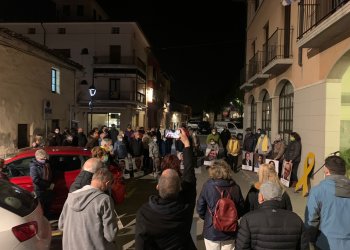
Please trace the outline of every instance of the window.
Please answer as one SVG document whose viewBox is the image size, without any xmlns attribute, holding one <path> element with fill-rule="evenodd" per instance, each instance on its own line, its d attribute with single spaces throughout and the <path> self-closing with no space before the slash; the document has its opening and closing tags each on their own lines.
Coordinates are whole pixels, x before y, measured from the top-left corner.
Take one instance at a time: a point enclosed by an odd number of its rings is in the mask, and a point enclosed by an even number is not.
<svg viewBox="0 0 350 250">
<path fill-rule="evenodd" d="M 251 105 L 251 127 L 252 131 L 255 131 L 256 127 L 256 118 L 257 112 L 256 114 L 257 109 L 257 105 L 254 99 L 255 98 L 252 98 Z"/>
<path fill-rule="evenodd" d="M 289 140 L 289 134 L 292 132 L 293 128 L 293 100 L 294 98 L 293 87 L 290 82 L 287 82 L 283 87 L 279 97 L 280 98 L 279 103 L 279 132 L 283 137 L 283 138 L 287 143 Z"/>
<path fill-rule="evenodd" d="M 82 5 L 77 5 L 77 16 L 84 16 L 84 6 Z"/>
<path fill-rule="evenodd" d="M 36 29 L 34 28 L 28 28 L 28 34 L 36 34 Z"/>
<path fill-rule="evenodd" d="M 53 49 L 54 51 L 68 58 L 72 57 L 71 56 L 71 52 L 70 49 Z"/>
<path fill-rule="evenodd" d="M 109 90 L 110 88 L 109 94 L 110 92 L 110 99 L 119 99 L 120 97 L 120 79 L 110 79 Z"/>
<path fill-rule="evenodd" d="M 70 16 L 71 12 L 70 14 L 71 8 L 70 10 L 70 5 L 63 5 L 63 10 L 62 8 L 63 16 Z"/>
<path fill-rule="evenodd" d="M 58 28 L 57 30 L 58 34 L 66 34 L 66 29 L 64 28 Z"/>
<path fill-rule="evenodd" d="M 83 48 L 81 51 L 81 55 L 88 55 L 89 53 L 88 48 Z"/>
<path fill-rule="evenodd" d="M 52 68 L 51 71 L 51 89 L 52 93 L 55 93 L 59 94 L 60 92 L 60 73 L 58 69 L 54 68 Z"/>
<path fill-rule="evenodd" d="M 111 32 L 113 34 L 119 34 L 120 32 L 120 28 L 118 27 L 112 27 Z"/>
<path fill-rule="evenodd" d="M 266 90 L 262 103 L 262 129 L 264 129 L 269 137 L 271 138 L 271 120 L 272 106 L 272 102 L 267 91 Z"/>
</svg>

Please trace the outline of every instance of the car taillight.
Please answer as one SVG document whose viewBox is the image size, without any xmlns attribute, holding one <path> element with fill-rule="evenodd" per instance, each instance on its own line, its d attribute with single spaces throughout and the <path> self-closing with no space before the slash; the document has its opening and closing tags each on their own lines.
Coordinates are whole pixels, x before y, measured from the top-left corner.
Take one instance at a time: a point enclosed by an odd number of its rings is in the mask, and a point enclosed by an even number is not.
<svg viewBox="0 0 350 250">
<path fill-rule="evenodd" d="M 21 242 L 25 241 L 33 237 L 37 234 L 38 230 L 38 225 L 36 221 L 32 221 L 24 224 L 22 224 L 12 228 L 12 231 L 16 238 Z"/>
</svg>

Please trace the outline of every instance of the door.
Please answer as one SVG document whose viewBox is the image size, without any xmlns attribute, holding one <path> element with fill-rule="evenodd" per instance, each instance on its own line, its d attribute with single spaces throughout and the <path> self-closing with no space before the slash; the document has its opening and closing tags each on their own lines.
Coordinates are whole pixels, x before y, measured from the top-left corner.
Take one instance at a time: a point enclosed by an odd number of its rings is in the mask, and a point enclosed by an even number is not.
<svg viewBox="0 0 350 250">
<path fill-rule="evenodd" d="M 29 142 L 28 137 L 29 137 L 28 130 L 28 125 L 26 124 L 18 124 L 18 141 L 17 146 L 19 149 L 22 148 L 27 147 L 29 146 Z"/>
</svg>

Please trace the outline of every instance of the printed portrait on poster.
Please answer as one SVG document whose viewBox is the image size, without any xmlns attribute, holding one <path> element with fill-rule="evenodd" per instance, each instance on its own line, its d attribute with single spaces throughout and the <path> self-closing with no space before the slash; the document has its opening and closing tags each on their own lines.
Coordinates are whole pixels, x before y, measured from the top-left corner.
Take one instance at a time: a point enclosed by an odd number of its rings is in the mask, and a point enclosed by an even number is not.
<svg viewBox="0 0 350 250">
<path fill-rule="evenodd" d="M 244 151 L 241 153 L 243 154 L 242 157 L 242 169 L 245 170 L 253 171 L 253 154 L 252 152 Z"/>
<path fill-rule="evenodd" d="M 291 174 L 292 170 L 292 163 L 284 160 L 283 163 L 281 178 L 281 182 L 287 187 L 289 187 L 290 183 Z"/>
<path fill-rule="evenodd" d="M 266 158 L 265 163 L 270 165 L 274 167 L 277 174 L 279 173 L 279 162 L 280 161 L 271 159 L 267 159 Z"/>
<path fill-rule="evenodd" d="M 255 153 L 254 156 L 254 172 L 258 172 L 257 173 L 259 172 L 260 165 L 264 163 L 264 159 L 265 157 L 264 155 Z"/>
</svg>

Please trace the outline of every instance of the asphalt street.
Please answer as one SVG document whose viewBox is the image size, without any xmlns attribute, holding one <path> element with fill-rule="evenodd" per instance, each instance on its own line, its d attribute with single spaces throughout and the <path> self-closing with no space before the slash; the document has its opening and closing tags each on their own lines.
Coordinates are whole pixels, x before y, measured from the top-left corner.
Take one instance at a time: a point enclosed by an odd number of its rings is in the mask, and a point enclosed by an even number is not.
<svg viewBox="0 0 350 250">
<path fill-rule="evenodd" d="M 116 206 L 116 210 L 118 214 L 119 219 L 118 223 L 119 227 L 119 231 L 117 237 L 117 250 L 134 249 L 134 236 L 136 219 L 135 219 L 137 210 L 143 203 L 147 202 L 150 195 L 156 193 L 156 189 L 155 189 L 157 182 L 156 178 L 152 174 L 139 178 L 126 180 L 127 195 L 125 201 L 121 204 Z M 234 178 L 238 185 L 240 185 L 242 191 L 243 197 L 245 197 L 252 183 L 257 182 L 257 173 L 246 171 L 241 171 L 235 174 L 234 173 Z M 294 193 L 291 188 L 287 188 L 287 191 L 291 198 L 294 212 L 296 212 L 303 220 L 306 201 L 306 198 L 302 197 L 301 193 Z M 192 235 L 195 240 L 198 249 L 205 249 L 203 237 L 202 236 L 203 222 L 195 212 L 193 222 L 192 231 Z M 205 166 L 203 166 L 196 169 L 197 187 L 197 197 L 199 194 L 203 184 L 208 178 L 207 172 Z M 53 237 L 51 249 L 57 250 L 62 249 L 61 244 L 61 236 L 59 232 L 55 232 L 56 236 Z M 205 140 L 206 136 L 202 135 L 200 139 L 203 148 L 205 146 Z"/>
</svg>

